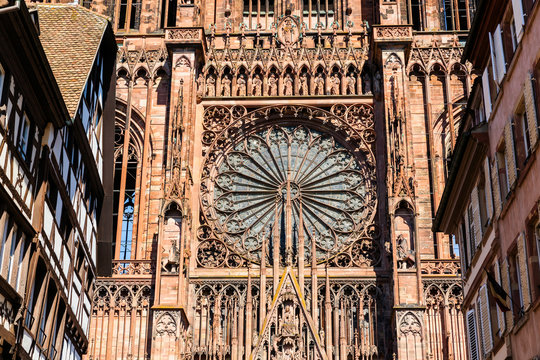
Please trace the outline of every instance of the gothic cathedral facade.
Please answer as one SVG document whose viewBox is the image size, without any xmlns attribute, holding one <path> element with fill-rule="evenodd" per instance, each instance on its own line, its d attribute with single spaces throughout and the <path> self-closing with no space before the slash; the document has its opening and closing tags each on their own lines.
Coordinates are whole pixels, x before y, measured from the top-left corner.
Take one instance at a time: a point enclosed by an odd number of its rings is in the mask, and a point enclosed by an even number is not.
<svg viewBox="0 0 540 360">
<path fill-rule="evenodd" d="M 87 359 L 301 360 L 416 359 L 466 359 L 466 330 L 461 311 L 462 295 L 459 252 L 452 239 L 432 231 L 432 220 L 439 204 L 473 75 L 470 66 L 461 63 L 462 49 L 474 14 L 475 0 L 145 0 L 95 1 L 83 4 L 112 17 L 118 43 L 115 136 L 113 263 L 111 275 L 96 280 Z"/>
</svg>

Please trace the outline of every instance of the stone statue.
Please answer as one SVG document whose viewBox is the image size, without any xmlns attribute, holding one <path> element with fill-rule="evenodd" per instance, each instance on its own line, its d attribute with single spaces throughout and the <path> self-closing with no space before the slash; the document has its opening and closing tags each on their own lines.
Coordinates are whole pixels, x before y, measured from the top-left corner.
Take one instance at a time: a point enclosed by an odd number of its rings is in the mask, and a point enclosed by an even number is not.
<svg viewBox="0 0 540 360">
<path fill-rule="evenodd" d="M 318 73 L 314 81 L 315 85 L 315 92 L 314 90 L 315 95 L 324 95 L 324 79 L 321 73 Z"/>
<path fill-rule="evenodd" d="M 309 94 L 308 85 L 308 78 L 306 73 L 303 73 L 300 79 L 300 85 L 301 95 L 307 95 Z"/>
<path fill-rule="evenodd" d="M 409 248 L 407 239 L 401 234 L 397 237 L 396 241 L 397 249 L 397 255 L 399 259 L 401 259 L 406 258 L 404 257 L 408 255 Z"/>
<path fill-rule="evenodd" d="M 215 83 L 216 85 L 216 80 L 214 75 L 210 75 L 207 79 L 206 90 L 207 92 L 207 96 L 212 97 L 214 97 L 216 94 Z"/>
<path fill-rule="evenodd" d="M 278 81 L 276 75 L 272 73 L 269 78 L 268 80 L 269 88 L 269 96 L 277 96 L 278 94 Z"/>
<path fill-rule="evenodd" d="M 261 78 L 260 75 L 257 74 L 253 80 L 253 95 L 256 96 L 262 96 L 262 85 L 263 83 Z"/>
<path fill-rule="evenodd" d="M 197 96 L 200 97 L 204 96 L 204 78 L 202 74 L 199 74 L 197 80 Z"/>
<path fill-rule="evenodd" d="M 232 96 L 231 95 L 231 81 L 228 75 L 225 75 L 222 80 L 222 95 L 226 97 Z"/>
<path fill-rule="evenodd" d="M 339 95 L 340 93 L 340 84 L 341 82 L 337 73 L 335 73 L 332 78 L 331 85 L 331 95 Z"/>
<path fill-rule="evenodd" d="M 247 93 L 246 88 L 246 84 L 247 84 L 244 73 L 243 75 L 242 73 L 238 78 L 237 82 L 238 96 L 246 96 Z"/>
<path fill-rule="evenodd" d="M 364 83 L 364 93 L 366 94 L 370 94 L 372 93 L 371 84 L 371 77 L 369 74 L 365 74 L 363 77 Z"/>
<path fill-rule="evenodd" d="M 162 267 L 162 271 L 169 273 L 178 273 L 179 267 L 179 251 L 177 246 L 175 242 L 173 241 L 167 252 L 164 248 L 162 252 L 166 252 L 167 256 L 162 258 L 161 263 Z"/>
<path fill-rule="evenodd" d="M 414 255 L 413 257 L 414 252 L 410 250 L 409 242 L 406 237 L 401 234 L 396 238 L 396 249 L 397 253 L 398 265 L 400 269 L 405 269 L 413 267 L 415 262 Z"/>
<path fill-rule="evenodd" d="M 379 71 L 377 71 L 375 75 L 375 77 L 373 87 L 375 94 L 380 94 L 381 88 L 381 75 Z"/>
<path fill-rule="evenodd" d="M 287 96 L 292 96 L 293 94 L 293 79 L 291 75 L 289 74 L 288 73 L 285 77 L 284 82 L 284 95 Z"/>
<path fill-rule="evenodd" d="M 356 86 L 356 80 L 353 74 L 349 74 L 347 77 L 347 84 L 346 82 L 347 88 L 347 93 L 351 95 L 355 95 L 356 93 L 355 84 Z"/>
</svg>

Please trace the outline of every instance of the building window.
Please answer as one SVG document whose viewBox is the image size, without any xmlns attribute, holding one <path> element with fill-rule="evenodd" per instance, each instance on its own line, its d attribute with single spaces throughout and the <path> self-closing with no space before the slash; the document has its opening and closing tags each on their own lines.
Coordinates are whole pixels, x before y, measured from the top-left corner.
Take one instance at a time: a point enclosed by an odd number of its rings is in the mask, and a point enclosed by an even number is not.
<svg viewBox="0 0 540 360">
<path fill-rule="evenodd" d="M 244 23 L 251 29 L 255 29 L 259 25 L 264 29 L 270 29 L 274 20 L 275 16 L 274 9 L 274 0 L 244 0 L 243 9 L 243 15 Z"/>
<path fill-rule="evenodd" d="M 424 29 L 423 18 L 423 13 L 424 11 L 421 3 L 420 0 L 411 0 L 410 4 L 409 23 L 413 25 L 413 30 L 419 31 Z"/>
<path fill-rule="evenodd" d="M 121 182 L 123 166 L 122 161 L 122 155 L 119 155 L 115 164 L 115 170 L 114 179 L 115 183 L 114 194 L 114 198 L 115 214 L 113 214 L 113 224 L 117 238 L 116 245 L 120 247 L 116 250 L 115 257 L 122 260 L 127 260 L 131 259 L 133 228 L 135 198 L 136 190 L 137 168 L 138 162 L 136 157 L 129 159 L 125 168 L 125 182 L 123 185 Z"/>
<path fill-rule="evenodd" d="M 473 11 L 471 5 L 473 4 L 467 4 L 472 2 L 464 0 L 443 0 L 442 12 L 444 29 L 447 30 L 468 30 L 470 26 L 471 20 L 471 14 Z M 469 8 L 466 6 L 469 5 Z"/>
<path fill-rule="evenodd" d="M 325 28 L 331 28 L 334 22 L 335 18 L 335 7 L 334 0 L 304 0 L 301 2 L 302 8 L 301 10 L 303 22 L 311 29 L 316 29 L 319 25 Z"/>
<path fill-rule="evenodd" d="M 168 27 L 176 27 L 176 16 L 178 4 L 178 0 L 162 0 L 161 9 L 161 28 Z"/>
<path fill-rule="evenodd" d="M 528 259 L 528 265 L 531 270 L 530 275 L 531 279 L 530 279 L 532 294 L 532 300 L 534 301 L 540 297 L 540 260 L 539 262 L 540 254 L 540 224 L 538 221 L 538 214 L 527 224 L 526 233 L 526 253 L 529 254 Z"/>
<path fill-rule="evenodd" d="M 461 221 L 460 236 L 460 241 L 462 248 L 463 255 L 462 260 L 464 271 L 468 269 L 471 263 L 473 250 L 470 246 L 470 235 L 468 232 L 468 220 L 466 216 L 464 216 Z"/>
<path fill-rule="evenodd" d="M 118 30 L 138 30 L 140 22 L 141 0 L 121 0 L 119 3 L 119 11 L 117 27 Z"/>
<path fill-rule="evenodd" d="M 516 32 L 515 21 L 513 17 L 512 18 L 510 21 L 510 33 L 512 44 L 512 49 L 514 53 L 516 49 L 518 44 L 518 42 Z"/>
<path fill-rule="evenodd" d="M 519 108 L 515 116 L 516 120 L 516 124 L 518 124 L 521 129 L 522 141 L 523 151 L 524 159 L 520 159 L 520 163 L 524 163 L 529 156 L 531 152 L 531 141 L 528 120 L 527 115 L 524 104 L 522 103 Z"/>
<path fill-rule="evenodd" d="M 121 240 L 120 257 L 121 260 L 125 260 L 130 259 L 131 255 L 132 239 L 133 224 L 134 208 L 134 192 L 129 192 L 131 193 L 126 193 L 126 200 L 124 204 L 124 208 L 122 220 Z"/>
<path fill-rule="evenodd" d="M 477 187 L 478 191 L 478 198 L 479 208 L 480 222 L 482 233 L 483 234 L 488 224 L 487 203 L 486 181 L 490 181 L 486 177 L 482 170 L 480 174 L 479 182 Z"/>
<path fill-rule="evenodd" d="M 471 256 L 470 261 L 472 261 L 472 259 L 476 251 L 476 236 L 474 222 L 474 216 L 472 204 L 470 204 L 467 213 L 468 233 L 469 247 L 471 250 Z"/>
<path fill-rule="evenodd" d="M 500 190 L 500 195 L 502 200 L 506 199 L 506 198 L 509 193 L 510 188 L 509 187 L 509 182 L 507 170 L 507 158 L 505 155 L 505 144 L 504 142 L 499 148 L 498 152 L 496 153 L 496 157 L 498 173 L 499 186 Z"/>
<path fill-rule="evenodd" d="M 27 157 L 28 146 L 30 139 L 30 128 L 31 124 L 25 112 L 24 114 L 21 121 L 19 132 L 18 149 L 23 158 L 26 160 L 28 156 Z"/>
<path fill-rule="evenodd" d="M 476 317 L 474 309 L 472 309 L 467 312 L 467 322 L 468 342 L 471 360 L 479 360 L 480 356 L 478 347 L 477 330 L 477 326 Z"/>
<path fill-rule="evenodd" d="M 523 281 L 520 267 L 519 256 L 516 248 L 509 254 L 509 271 L 511 291 L 512 303 L 512 308 L 515 319 L 519 319 L 523 314 L 524 309 L 523 286 Z"/>
</svg>

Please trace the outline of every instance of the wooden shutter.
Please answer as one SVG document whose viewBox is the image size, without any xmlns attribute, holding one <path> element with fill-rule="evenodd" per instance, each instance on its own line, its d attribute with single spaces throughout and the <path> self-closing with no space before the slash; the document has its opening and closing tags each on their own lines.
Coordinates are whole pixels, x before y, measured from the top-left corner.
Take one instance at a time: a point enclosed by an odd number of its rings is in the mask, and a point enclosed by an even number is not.
<svg viewBox="0 0 540 360">
<path fill-rule="evenodd" d="M 523 13 L 522 0 L 512 0 L 512 4 L 514 19 L 516 32 L 516 36 L 518 40 L 518 42 L 521 38 L 523 33 L 524 19 Z"/>
<path fill-rule="evenodd" d="M 497 66 L 496 53 L 495 46 L 494 37 L 492 33 L 489 33 L 490 51 L 491 63 L 493 75 L 493 77 L 498 83 Z"/>
<path fill-rule="evenodd" d="M 500 334 L 501 338 L 505 330 L 505 321 L 504 314 L 499 307 L 498 305 L 497 307 L 497 315 L 498 325 L 500 332 L 499 336 Z M 501 275 L 499 261 L 495 261 L 494 266 L 495 278 L 498 283 L 501 284 Z"/>
<path fill-rule="evenodd" d="M 490 313 L 488 296 L 487 291 L 487 286 L 483 285 L 480 289 L 478 296 L 479 310 L 480 314 L 479 318 L 480 318 L 481 329 L 483 349 L 484 355 L 486 355 L 492 350 L 493 346 L 493 342 L 491 328 Z"/>
<path fill-rule="evenodd" d="M 513 133 L 512 122 L 511 118 L 506 124 L 504 129 L 505 143 L 505 150 L 506 166 L 507 166 L 506 170 L 508 177 L 509 184 L 508 185 L 511 190 L 516 180 L 517 176 L 515 157 L 515 150 Z"/>
<path fill-rule="evenodd" d="M 471 360 L 480 360 L 478 351 L 477 334 L 475 314 L 474 309 L 472 309 L 467 312 L 467 323 L 468 339 L 470 355 Z"/>
<path fill-rule="evenodd" d="M 495 53 L 497 72 L 497 80 L 500 85 L 506 72 L 506 64 L 503 45 L 501 29 L 500 23 L 495 30 L 493 36 L 493 40 Z"/>
<path fill-rule="evenodd" d="M 526 245 L 525 242 L 526 238 L 524 234 L 525 233 L 521 233 L 517 240 L 517 244 L 519 263 L 519 267 L 521 283 L 521 291 L 523 298 L 523 306 L 525 311 L 527 311 L 531 303 L 530 287 L 529 282 Z"/>
<path fill-rule="evenodd" d="M 491 163 L 491 169 L 490 173 L 491 177 L 491 187 L 493 191 L 494 206 L 495 218 L 498 217 L 501 211 L 501 198 L 499 182 L 498 173 L 497 161 L 495 158 Z"/>
<path fill-rule="evenodd" d="M 507 294 L 512 294 L 512 292 L 510 288 L 510 278 L 508 261 L 506 258 L 501 265 L 501 269 L 502 285 L 503 289 L 505 290 Z M 506 324 L 510 329 L 513 325 L 513 312 L 511 311 L 507 311 L 506 314 Z"/>
<path fill-rule="evenodd" d="M 486 209 L 487 219 L 491 221 L 493 214 L 493 197 L 491 179 L 491 171 L 489 163 L 489 158 L 486 157 L 485 161 L 484 162 L 484 175 L 486 202 Z"/>
<path fill-rule="evenodd" d="M 490 84 L 488 68 L 486 67 L 482 76 L 483 101 L 486 118 L 486 122 L 488 121 L 492 110 L 491 96 L 490 89 Z"/>
<path fill-rule="evenodd" d="M 482 240 L 482 227 L 480 215 L 479 201 L 478 188 L 474 186 L 471 196 L 473 224 L 474 224 L 474 245 L 476 249 L 479 246 Z"/>
<path fill-rule="evenodd" d="M 533 80 L 533 74 L 529 73 L 525 82 L 524 93 L 524 98 L 525 106 L 527 117 L 529 132 L 531 147 L 533 149 L 538 139 L 538 117 L 535 99 Z"/>
</svg>

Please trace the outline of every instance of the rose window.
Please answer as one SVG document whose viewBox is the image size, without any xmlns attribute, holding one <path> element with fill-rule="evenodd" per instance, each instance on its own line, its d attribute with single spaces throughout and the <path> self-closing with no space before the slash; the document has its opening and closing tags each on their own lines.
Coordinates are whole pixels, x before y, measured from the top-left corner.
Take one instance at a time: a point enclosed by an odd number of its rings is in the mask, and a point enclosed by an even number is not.
<svg viewBox="0 0 540 360">
<path fill-rule="evenodd" d="M 272 256 L 272 247 L 279 243 L 281 262 L 287 252 L 297 254 L 301 236 L 303 238 L 305 256 L 310 257 L 313 239 L 318 261 L 323 261 L 337 255 L 363 235 L 374 218 L 375 189 L 374 170 L 360 151 L 355 153 L 338 142 L 333 136 L 301 125 L 284 127 L 275 126 L 253 132 L 239 140 L 227 151 L 216 158 L 208 186 L 208 201 L 203 205 L 206 217 L 214 232 L 233 252 L 253 261 L 260 261 L 263 242 L 266 247 L 266 255 Z"/>
</svg>

